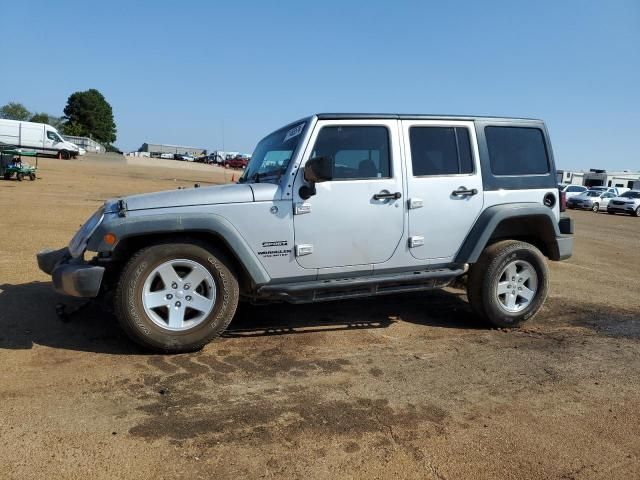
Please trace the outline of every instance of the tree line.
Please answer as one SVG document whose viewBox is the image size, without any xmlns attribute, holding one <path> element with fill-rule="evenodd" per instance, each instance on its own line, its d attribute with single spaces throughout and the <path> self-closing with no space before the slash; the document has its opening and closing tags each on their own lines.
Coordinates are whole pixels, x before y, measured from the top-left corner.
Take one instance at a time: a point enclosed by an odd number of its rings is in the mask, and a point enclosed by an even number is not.
<svg viewBox="0 0 640 480">
<path fill-rule="evenodd" d="M 116 139 L 116 127 L 111 106 L 97 89 L 75 92 L 69 96 L 64 111 L 64 116 L 59 117 L 42 112 L 31 112 L 20 102 L 10 102 L 0 108 L 0 118 L 23 121 L 28 121 L 49 124 L 67 135 L 90 137 L 103 144 L 110 150 L 114 150 L 113 145 Z"/>
</svg>

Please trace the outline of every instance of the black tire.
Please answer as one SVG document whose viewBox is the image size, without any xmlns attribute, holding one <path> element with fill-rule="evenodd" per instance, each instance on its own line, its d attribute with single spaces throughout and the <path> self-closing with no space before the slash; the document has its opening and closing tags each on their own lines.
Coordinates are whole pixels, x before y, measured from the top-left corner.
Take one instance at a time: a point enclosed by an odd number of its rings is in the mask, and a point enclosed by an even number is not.
<svg viewBox="0 0 640 480">
<path fill-rule="evenodd" d="M 21 172 L 17 172 L 16 174 L 16 178 L 18 181 L 22 181 L 24 178 L 24 174 Z"/>
<path fill-rule="evenodd" d="M 515 327 L 530 319 L 539 311 L 547 296 L 549 280 L 548 270 L 544 256 L 536 247 L 526 242 L 511 240 L 504 240 L 491 245 L 484 250 L 477 263 L 473 264 L 470 269 L 467 291 L 468 298 L 473 310 L 479 317 L 497 327 Z M 510 312 L 505 309 L 499 299 L 496 291 L 500 277 L 506 266 L 515 261 L 523 261 L 528 263 L 535 271 L 538 280 L 535 294 L 527 306 L 517 312 Z"/>
<path fill-rule="evenodd" d="M 198 350 L 215 338 L 222 334 L 234 316 L 239 298 L 239 289 L 237 277 L 226 258 L 209 245 L 188 239 L 155 244 L 139 251 L 131 258 L 121 273 L 114 298 L 114 310 L 121 326 L 130 338 L 147 349 L 169 353 L 189 352 Z M 155 268 L 167 261 L 177 259 L 184 259 L 196 262 L 210 272 L 213 277 L 216 289 L 216 297 L 213 309 L 202 322 L 189 329 L 178 331 L 172 331 L 161 327 L 152 320 L 146 312 L 142 300 L 144 284 Z"/>
<path fill-rule="evenodd" d="M 10 180 L 11 178 L 11 174 L 7 173 L 4 173 L 3 175 L 3 179 L 6 180 Z"/>
<path fill-rule="evenodd" d="M 595 213 L 598 213 L 599 209 L 599 203 L 597 202 L 595 203 L 594 203 L 592 207 L 592 211 Z"/>
<path fill-rule="evenodd" d="M 35 181 L 36 179 L 36 175 L 32 173 L 30 175 L 29 173 L 29 178 L 31 181 Z"/>
<path fill-rule="evenodd" d="M 639 217 L 640 215 L 640 206 L 638 207 L 637 207 L 635 211 L 632 214 L 632 216 Z"/>
</svg>

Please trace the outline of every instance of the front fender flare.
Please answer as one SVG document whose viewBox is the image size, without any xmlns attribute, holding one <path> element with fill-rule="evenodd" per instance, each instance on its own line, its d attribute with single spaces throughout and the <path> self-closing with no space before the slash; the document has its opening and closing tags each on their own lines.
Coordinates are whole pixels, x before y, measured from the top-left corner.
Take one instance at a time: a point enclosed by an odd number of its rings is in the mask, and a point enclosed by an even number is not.
<svg viewBox="0 0 640 480">
<path fill-rule="evenodd" d="M 104 234 L 113 233 L 116 237 L 118 242 L 135 237 L 158 234 L 185 234 L 189 232 L 196 232 L 213 234 L 221 238 L 237 257 L 255 285 L 261 285 L 270 282 L 270 277 L 267 272 L 246 241 L 235 227 L 225 218 L 216 214 L 188 213 L 151 214 L 122 217 L 114 216 L 105 220 L 93 234 L 88 244 L 88 250 L 104 253 L 111 253 L 117 245 L 110 245 L 104 242 Z"/>
</svg>

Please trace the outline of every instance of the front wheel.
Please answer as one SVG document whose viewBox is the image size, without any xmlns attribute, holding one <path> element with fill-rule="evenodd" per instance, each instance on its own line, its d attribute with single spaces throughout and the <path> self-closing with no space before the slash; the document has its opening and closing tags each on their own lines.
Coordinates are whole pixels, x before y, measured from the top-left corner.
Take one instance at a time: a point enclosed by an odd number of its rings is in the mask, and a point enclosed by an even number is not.
<svg viewBox="0 0 640 480">
<path fill-rule="evenodd" d="M 594 203 L 592 207 L 592 211 L 595 213 L 597 213 L 599 210 L 599 203 Z"/>
<path fill-rule="evenodd" d="M 121 326 L 132 339 L 146 348 L 169 353 L 185 352 L 198 350 L 224 331 L 234 316 L 239 296 L 239 288 L 236 276 L 227 260 L 210 246 L 199 242 L 185 241 L 159 243 L 142 250 L 133 256 L 123 270 L 114 299 L 116 313 Z"/>
<path fill-rule="evenodd" d="M 635 209 L 635 210 L 632 214 L 633 216 L 638 217 L 640 216 L 640 206 Z"/>
<path fill-rule="evenodd" d="M 22 181 L 24 178 L 24 174 L 22 172 L 18 172 L 16 175 L 16 178 L 18 181 Z"/>
<path fill-rule="evenodd" d="M 522 241 L 506 240 L 491 245 L 484 250 L 478 262 L 471 266 L 467 290 L 470 303 L 475 313 L 497 327 L 514 327 L 533 317 L 539 310 L 545 301 L 548 290 L 548 270 L 544 256 L 535 246 Z"/>
</svg>

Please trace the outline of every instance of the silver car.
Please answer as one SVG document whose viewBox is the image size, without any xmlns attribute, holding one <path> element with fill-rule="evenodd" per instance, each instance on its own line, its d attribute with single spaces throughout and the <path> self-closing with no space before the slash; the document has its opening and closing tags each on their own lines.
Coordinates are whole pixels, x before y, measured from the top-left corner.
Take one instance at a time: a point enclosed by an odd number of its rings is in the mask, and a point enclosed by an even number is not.
<svg viewBox="0 0 640 480">
<path fill-rule="evenodd" d="M 574 209 L 589 209 L 597 213 L 599 210 L 604 208 L 606 209 L 609 203 L 616 195 L 612 193 L 595 190 L 589 190 L 581 194 L 567 199 L 567 207 Z"/>
<path fill-rule="evenodd" d="M 629 190 L 619 196 L 612 199 L 608 204 L 607 211 L 609 214 L 624 213 L 632 215 L 637 217 L 640 216 L 640 190 Z"/>
</svg>

